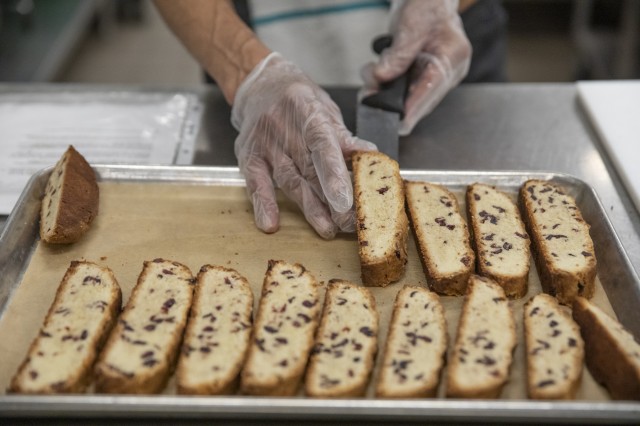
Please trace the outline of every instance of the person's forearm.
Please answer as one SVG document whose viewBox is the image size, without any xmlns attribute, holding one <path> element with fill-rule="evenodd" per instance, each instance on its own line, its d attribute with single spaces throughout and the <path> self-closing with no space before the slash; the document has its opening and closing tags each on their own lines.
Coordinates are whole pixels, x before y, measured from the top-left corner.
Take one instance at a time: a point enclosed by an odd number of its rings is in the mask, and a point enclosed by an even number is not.
<svg viewBox="0 0 640 426">
<path fill-rule="evenodd" d="M 461 0 L 459 1 L 458 12 L 460 13 L 464 12 L 467 9 L 473 5 L 478 0 Z"/>
<path fill-rule="evenodd" d="M 157 8 L 169 26 L 190 52 L 203 67 L 218 83 L 227 101 L 232 104 L 238 87 L 255 66 L 271 52 L 241 20 L 236 14 L 230 0 L 154 0 Z"/>
</svg>

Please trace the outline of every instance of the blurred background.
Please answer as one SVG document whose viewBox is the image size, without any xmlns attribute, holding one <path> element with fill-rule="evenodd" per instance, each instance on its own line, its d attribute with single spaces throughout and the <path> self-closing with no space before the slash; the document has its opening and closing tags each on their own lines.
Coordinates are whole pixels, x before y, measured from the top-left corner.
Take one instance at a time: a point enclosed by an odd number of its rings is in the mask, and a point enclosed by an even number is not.
<svg viewBox="0 0 640 426">
<path fill-rule="evenodd" d="M 138 84 L 176 87 L 202 84 L 202 70 L 170 32 L 149 0 L 0 0 L 0 82 L 65 82 Z M 503 0 L 509 19 L 508 77 L 510 82 L 565 82 L 590 79 L 621 79 L 640 78 L 640 0 Z"/>
</svg>

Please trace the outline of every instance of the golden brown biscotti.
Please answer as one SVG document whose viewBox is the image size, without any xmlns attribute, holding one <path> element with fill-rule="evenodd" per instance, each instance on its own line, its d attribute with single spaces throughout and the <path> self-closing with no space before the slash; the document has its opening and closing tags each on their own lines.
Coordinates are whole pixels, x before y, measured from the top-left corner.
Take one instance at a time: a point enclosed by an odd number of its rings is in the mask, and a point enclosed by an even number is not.
<svg viewBox="0 0 640 426">
<path fill-rule="evenodd" d="M 34 394 L 79 393 L 85 390 L 92 378 L 91 370 L 98 353 L 115 322 L 121 306 L 121 290 L 111 270 L 86 261 L 72 261 L 64 276 L 38 335 L 32 343 L 27 355 L 10 384 L 9 392 Z"/>
<path fill-rule="evenodd" d="M 515 321 L 502 287 L 488 278 L 474 275 L 470 278 L 459 323 L 454 347 L 448 363 L 446 396 L 456 398 L 498 398 L 508 379 L 513 350 L 516 344 L 516 336 Z"/>
<path fill-rule="evenodd" d="M 573 317 L 580 327 L 580 331 L 585 343 L 585 356 L 587 366 L 594 379 L 605 386 L 612 397 L 617 400 L 640 400 L 640 345 L 633 335 L 618 322 L 586 299 L 578 296 L 573 303 Z"/>
<path fill-rule="evenodd" d="M 67 150 L 55 166 L 47 182 L 44 197 L 41 204 L 40 217 L 40 239 L 48 243 L 64 244 L 76 242 L 88 231 L 92 222 L 98 213 L 99 201 L 99 191 L 94 171 L 82 155 L 75 150 L 73 146 L 69 146 Z"/>
<path fill-rule="evenodd" d="M 459 206 L 455 195 L 443 186 L 426 182 L 410 181 L 405 181 L 405 186 L 408 211 L 423 267 L 429 287 L 437 293 L 445 295 L 464 295 L 469 278 L 474 271 L 475 255 L 471 247 L 469 230 L 465 221 L 459 211 Z"/>
<path fill-rule="evenodd" d="M 376 389 L 376 396 L 383 398 L 413 398 L 436 397 L 441 371 L 444 365 L 448 339 L 444 310 L 437 294 L 423 287 L 413 286 L 405 286 L 398 292 L 395 301 Z"/>
<path fill-rule="evenodd" d="M 366 287 L 359 286 L 347 281 L 334 279 L 329 281 L 320 325 L 318 329 L 314 347 L 310 360 L 305 382 L 306 395 L 314 397 L 354 397 L 364 395 L 374 363 L 375 355 L 377 351 L 378 315 L 374 297 Z"/>
<path fill-rule="evenodd" d="M 538 294 L 525 304 L 523 314 L 524 322 L 527 368 L 527 392 L 530 399 L 573 399 L 580 384 L 582 374 L 584 357 L 584 343 L 580 335 L 580 330 L 578 326 L 553 296 L 546 294 Z"/>
<path fill-rule="evenodd" d="M 252 326 L 253 295 L 248 281 L 235 270 L 218 266 L 205 265 L 200 270 L 196 279 L 196 288 L 183 342 L 177 369 L 177 390 L 179 394 L 217 395 L 232 393 L 237 386 L 239 375 L 248 350 Z"/>
<path fill-rule="evenodd" d="M 366 286 L 385 286 L 400 279 L 404 275 L 407 258 L 408 219 L 405 210 L 405 196 L 403 183 L 400 175 L 398 163 L 381 152 L 356 152 L 352 158 L 355 194 L 356 220 L 356 229 L 359 247 L 362 281 Z"/>
<path fill-rule="evenodd" d="M 241 374 L 241 392 L 245 394 L 272 396 L 290 396 L 295 394 L 302 379 L 313 344 L 314 334 L 318 326 L 321 308 L 319 286 L 315 278 L 304 266 L 270 259 L 262 287 L 262 294 L 256 318 L 248 356 Z"/>
<path fill-rule="evenodd" d="M 95 370 L 96 377 L 95 388 L 97 393 L 142 394 L 152 394 L 161 392 L 165 386 L 174 367 L 193 295 L 193 278 L 189 269 L 180 263 L 162 259 L 156 259 L 152 261 L 146 261 L 128 302 L 99 357 Z"/>
<path fill-rule="evenodd" d="M 477 258 L 477 269 L 479 275 L 486 276 L 494 280 L 504 288 L 506 296 L 510 298 L 522 298 L 527 294 L 531 252 L 529 238 L 517 207 L 507 194 L 489 185 L 476 183 L 467 187 L 466 198 L 467 211 L 472 232 L 472 239 Z"/>
<path fill-rule="evenodd" d="M 529 180 L 521 187 L 519 199 L 523 218 L 527 226 L 532 243 L 532 249 L 538 273 L 545 292 L 554 296 L 563 304 L 570 304 L 576 296 L 591 298 L 594 292 L 596 272 L 596 258 L 592 240 L 589 234 L 589 226 L 584 220 L 573 198 L 557 185 L 551 182 L 539 180 Z"/>
</svg>

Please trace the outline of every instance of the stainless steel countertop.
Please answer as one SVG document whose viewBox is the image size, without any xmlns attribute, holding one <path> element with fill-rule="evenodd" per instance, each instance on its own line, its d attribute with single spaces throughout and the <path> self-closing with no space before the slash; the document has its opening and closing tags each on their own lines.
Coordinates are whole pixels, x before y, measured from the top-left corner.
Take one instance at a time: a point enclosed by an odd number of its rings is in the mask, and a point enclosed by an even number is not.
<svg viewBox="0 0 640 426">
<path fill-rule="evenodd" d="M 410 136 L 400 139 L 400 165 L 402 169 L 454 170 L 539 170 L 566 173 L 585 181 L 595 189 L 637 273 L 640 273 L 640 215 L 632 203 L 620 179 L 602 147 L 579 103 L 575 84 L 482 84 L 461 86 L 452 91 L 435 111 L 418 125 Z M 236 133 L 229 122 L 230 110 L 217 87 L 204 86 L 190 90 L 200 95 L 206 105 L 198 139 L 194 164 L 199 165 L 229 166 L 237 164 L 233 151 L 233 143 Z M 135 90 L 155 91 L 151 88 L 111 86 L 0 84 L 0 92 L 16 92 L 84 90 Z M 342 110 L 346 125 L 354 131 L 356 88 L 336 88 L 326 89 Z M 4 224 L 6 217 L 0 217 L 0 229 Z"/>
</svg>

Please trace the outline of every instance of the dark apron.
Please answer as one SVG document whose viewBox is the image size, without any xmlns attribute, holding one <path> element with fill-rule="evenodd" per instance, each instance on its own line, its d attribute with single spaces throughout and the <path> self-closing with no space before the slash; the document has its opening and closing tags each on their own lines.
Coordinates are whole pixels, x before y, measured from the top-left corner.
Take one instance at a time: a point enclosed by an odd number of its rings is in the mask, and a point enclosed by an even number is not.
<svg viewBox="0 0 640 426">
<path fill-rule="evenodd" d="M 489 82 L 503 82 L 507 81 L 506 68 L 507 42 L 507 14 L 499 0 L 479 0 L 462 13 L 461 17 L 467 36 L 471 43 L 473 50 L 469 72 L 462 83 Z"/>
</svg>

